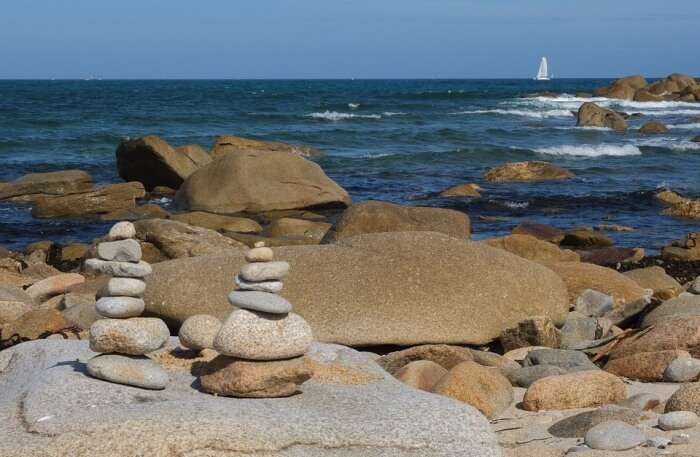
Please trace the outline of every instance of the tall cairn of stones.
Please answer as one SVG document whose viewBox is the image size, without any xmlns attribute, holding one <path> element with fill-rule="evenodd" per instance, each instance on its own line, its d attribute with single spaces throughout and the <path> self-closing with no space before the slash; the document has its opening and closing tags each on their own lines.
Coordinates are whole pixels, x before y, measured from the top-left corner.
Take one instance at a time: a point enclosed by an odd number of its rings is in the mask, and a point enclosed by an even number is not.
<svg viewBox="0 0 700 457">
<path fill-rule="evenodd" d="M 134 225 L 129 222 L 120 222 L 113 226 L 107 236 L 107 240 L 97 245 L 97 258 L 88 259 L 85 264 L 86 269 L 112 276 L 103 289 L 99 291 L 96 306 L 97 313 L 105 318 L 95 321 L 89 331 L 90 350 L 103 354 L 94 357 L 87 363 L 87 372 L 90 376 L 107 381 L 148 389 L 164 389 L 169 381 L 169 376 L 160 365 L 144 355 L 164 346 L 170 335 L 169 330 L 163 321 L 157 318 L 138 318 L 144 310 L 145 304 L 142 298 L 146 285 L 143 278 L 152 272 L 151 265 L 141 260 L 141 247 L 134 237 L 136 233 Z"/>
<path fill-rule="evenodd" d="M 220 354 L 206 365 L 201 374 L 200 381 L 203 389 L 210 393 L 226 396 L 257 398 L 286 397 L 299 392 L 300 385 L 312 376 L 312 369 L 304 357 L 312 342 L 313 338 L 310 326 L 302 317 L 291 312 L 293 306 L 277 293 L 283 289 L 282 278 L 289 272 L 289 263 L 281 261 L 273 261 L 273 251 L 261 242 L 245 254 L 246 262 L 235 279 L 238 289 L 231 292 L 228 298 L 230 303 L 239 308 L 229 315 L 214 338 L 213 347 Z"/>
</svg>

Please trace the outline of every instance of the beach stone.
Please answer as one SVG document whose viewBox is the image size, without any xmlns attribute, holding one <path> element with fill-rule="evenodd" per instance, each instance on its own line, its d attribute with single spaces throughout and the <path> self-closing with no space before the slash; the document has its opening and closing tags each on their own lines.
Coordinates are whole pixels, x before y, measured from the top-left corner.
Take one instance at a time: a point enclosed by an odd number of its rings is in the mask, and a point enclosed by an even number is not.
<svg viewBox="0 0 700 457">
<path fill-rule="evenodd" d="M 698 416 L 695 412 L 689 411 L 674 411 L 663 414 L 658 417 L 658 424 L 661 429 L 666 431 L 675 430 L 680 430 L 695 427 L 698 423 Z"/>
<path fill-rule="evenodd" d="M 245 252 L 245 260 L 252 263 L 255 262 L 271 262 L 274 258 L 274 252 L 268 247 L 260 246 L 262 247 L 255 247 Z"/>
<path fill-rule="evenodd" d="M 628 271 L 622 274 L 632 279 L 644 289 L 652 289 L 655 297 L 665 300 L 675 297 L 683 290 L 682 286 L 672 277 L 668 275 L 662 267 L 655 266 L 645 268 L 641 268 Z"/>
<path fill-rule="evenodd" d="M 242 279 L 249 282 L 264 281 L 275 281 L 283 278 L 289 273 L 289 263 L 282 261 L 276 261 L 272 262 L 259 262 L 246 264 L 241 267 L 240 272 L 238 276 Z"/>
<path fill-rule="evenodd" d="M 473 361 L 473 354 L 469 349 L 458 346 L 441 344 L 437 345 L 420 345 L 386 354 L 377 359 L 377 364 L 389 373 L 395 376 L 400 369 L 412 362 L 423 360 L 433 362 L 448 370 L 461 363 L 467 361 Z"/>
<path fill-rule="evenodd" d="M 548 430 L 553 436 L 561 438 L 573 438 L 584 437 L 589 429 L 601 423 L 613 420 L 624 422 L 631 425 L 636 425 L 645 418 L 641 411 L 617 405 L 606 405 L 592 411 L 586 411 L 561 420 L 552 425 Z"/>
<path fill-rule="evenodd" d="M 66 321 L 71 325 L 79 328 L 83 330 L 88 330 L 95 321 L 105 318 L 97 312 L 95 305 L 96 301 L 94 296 L 83 295 L 84 299 L 79 302 L 73 301 L 70 303 L 66 303 L 64 298 L 65 308 L 62 313 Z M 72 294 L 68 294 L 67 297 Z"/>
<path fill-rule="evenodd" d="M 560 332 L 549 317 L 543 316 L 538 316 L 519 322 L 517 326 L 506 329 L 501 333 L 500 340 L 505 351 L 510 351 L 521 347 L 538 346 L 557 348 L 559 347 L 561 337 Z"/>
<path fill-rule="evenodd" d="M 180 328 L 178 335 L 181 344 L 188 348 L 198 350 L 214 348 L 214 340 L 221 328 L 222 324 L 218 318 L 208 315 L 194 315 L 187 319 Z"/>
<path fill-rule="evenodd" d="M 696 358 L 700 358 L 700 316 L 689 316 L 684 318 L 670 318 L 659 322 L 651 329 L 637 338 L 628 338 L 621 341 L 610 353 L 610 359 L 625 357 L 636 353 L 675 350 L 682 350 L 686 351 Z"/>
<path fill-rule="evenodd" d="M 170 213 L 159 205 L 152 203 L 146 203 L 133 208 L 123 209 L 118 209 L 105 214 L 102 214 L 98 217 L 103 221 L 113 221 L 117 220 L 126 221 L 135 221 L 145 219 L 153 219 L 151 218 L 164 219 L 170 217 Z"/>
<path fill-rule="evenodd" d="M 559 244 L 564 236 L 564 231 L 558 228 L 549 225 L 531 222 L 523 222 L 512 229 L 512 234 L 521 235 L 527 235 L 535 237 L 535 238 L 555 244 Z"/>
<path fill-rule="evenodd" d="M 700 382 L 694 382 L 682 385 L 668 400 L 665 407 L 665 412 L 684 411 L 692 411 L 696 414 L 700 415 Z"/>
<path fill-rule="evenodd" d="M 243 309 L 273 314 L 286 314 L 291 311 L 292 305 L 287 300 L 280 296 L 273 293 L 256 291 L 232 291 L 228 296 L 229 302 L 233 305 Z"/>
<path fill-rule="evenodd" d="M 644 124 L 639 128 L 639 132 L 645 134 L 656 134 L 668 132 L 668 129 L 664 123 L 656 121 L 652 121 Z"/>
<path fill-rule="evenodd" d="M 609 246 L 607 247 L 593 247 L 588 250 L 578 251 L 582 262 L 608 267 L 619 264 L 624 264 L 638 262 L 644 258 L 646 254 L 644 248 L 633 248 Z"/>
<path fill-rule="evenodd" d="M 104 317 L 113 318 L 126 318 L 139 316 L 144 311 L 145 305 L 143 300 L 139 298 L 123 296 L 114 296 L 110 297 L 103 297 L 97 300 L 95 305 L 98 313 Z"/>
<path fill-rule="evenodd" d="M 618 377 L 600 370 L 592 370 L 590 371 L 582 371 L 556 376 L 551 376 L 538 380 L 527 389 L 522 404 L 523 408 L 528 411 L 553 410 L 594 407 L 621 401 L 626 397 L 626 389 L 624 384 Z"/>
<path fill-rule="evenodd" d="M 59 311 L 55 309 L 32 309 L 27 312 L 22 314 L 19 318 L 3 326 L 0 330 L 0 340 L 8 340 L 12 338 L 17 338 L 22 341 L 27 340 L 34 340 L 43 336 L 49 333 L 53 333 L 68 328 L 70 325 Z"/>
<path fill-rule="evenodd" d="M 645 381 L 663 381 L 665 372 L 670 363 L 679 357 L 690 358 L 690 354 L 682 350 L 669 350 L 665 351 L 642 352 L 609 360 L 604 369 L 609 372 L 624 377 Z"/>
<path fill-rule="evenodd" d="M 606 313 L 604 317 L 609 320 L 613 325 L 618 326 L 634 318 L 645 310 L 650 305 L 652 300 L 650 295 L 645 295 L 644 297 L 630 301 L 621 305 Z"/>
<path fill-rule="evenodd" d="M 97 248 L 97 254 L 101 260 L 109 261 L 136 262 L 141 261 L 141 248 L 139 242 L 133 239 L 127 239 L 115 241 L 98 243 Z"/>
<path fill-rule="evenodd" d="M 217 231 L 230 231 L 242 233 L 261 233 L 263 230 L 259 223 L 252 219 L 247 218 L 222 215 L 198 211 L 175 214 L 170 219 L 193 226 L 201 227 Z"/>
<path fill-rule="evenodd" d="M 430 392 L 436 384 L 448 371 L 444 368 L 436 363 L 428 360 L 417 360 L 407 364 L 398 370 L 394 376 L 400 381 L 417 389 Z"/>
<path fill-rule="evenodd" d="M 505 370 L 504 374 L 514 386 L 526 388 L 533 384 L 537 380 L 551 376 L 566 374 L 568 371 L 563 368 L 551 365 L 537 365 L 533 366 L 522 367 L 511 370 Z"/>
<path fill-rule="evenodd" d="M 136 199 L 145 197 L 145 191 L 143 185 L 138 182 L 128 182 L 101 186 L 89 191 L 56 196 L 44 196 L 36 198 L 33 203 L 31 213 L 33 217 L 38 218 L 83 217 L 83 216 L 105 214 L 119 210 L 128 210 L 136 207 Z"/>
<path fill-rule="evenodd" d="M 663 376 L 664 380 L 670 382 L 686 382 L 697 381 L 700 377 L 700 360 L 698 359 L 687 357 L 678 357 L 671 362 L 666 369 Z"/>
<path fill-rule="evenodd" d="M 696 295 L 700 295 L 700 276 L 698 276 L 692 282 L 688 288 L 688 292 Z"/>
<path fill-rule="evenodd" d="M 537 349 L 529 352 L 523 361 L 523 366 L 550 365 L 557 366 L 570 371 L 574 370 L 578 371 L 585 370 L 596 370 L 599 368 L 589 360 L 585 353 L 573 350 L 555 349 Z"/>
<path fill-rule="evenodd" d="M 251 282 L 241 279 L 238 274 L 234 279 L 235 284 L 240 290 L 249 291 L 256 291 L 265 292 L 273 294 L 279 293 L 283 288 L 283 281 L 263 281 Z"/>
<path fill-rule="evenodd" d="M 559 277 L 541 265 L 479 243 L 457 240 L 442 234 L 426 232 L 395 232 L 368 234 L 326 245 L 275 247 L 275 256 L 289 261 L 293 268 L 284 283 L 284 295 L 312 326 L 317 339 L 361 346 L 387 344 L 410 346 L 426 342 L 481 345 L 498 338 L 504 328 L 512 327 L 522 320 L 537 315 L 550 317 L 556 325 L 561 325 L 569 306 L 567 294 Z M 149 277 L 145 299 L 148 311 L 168 319 L 174 326 L 193 314 L 210 314 L 223 319 L 232 310 L 226 298 L 230 290 L 230 282 L 245 262 L 243 252 L 176 260 L 153 265 L 156 273 Z"/>
<path fill-rule="evenodd" d="M 252 151 L 244 154 L 226 154 L 215 162 L 205 166 L 196 171 L 185 180 L 175 197 L 178 207 L 195 211 L 203 211 L 222 214 L 232 214 L 242 212 L 257 212 L 274 210 L 297 209 L 327 205 L 350 206 L 351 200 L 347 192 L 328 177 L 318 164 L 284 151 Z"/>
<path fill-rule="evenodd" d="M 486 172 L 484 176 L 485 179 L 492 182 L 533 182 L 570 179 L 575 175 L 570 171 L 547 162 L 539 161 L 527 161 L 523 162 L 518 162 L 506 163 L 493 168 Z"/>
<path fill-rule="evenodd" d="M 672 436 L 671 443 L 676 445 L 683 444 L 688 444 L 690 440 L 690 436 L 688 434 L 682 433 L 680 434 L 675 434 Z"/>
<path fill-rule="evenodd" d="M 84 243 L 72 243 L 61 248 L 60 257 L 61 263 L 70 262 L 78 262 L 86 257 L 92 246 Z"/>
<path fill-rule="evenodd" d="M 142 355 L 157 350 L 165 344 L 170 334 L 168 329 L 164 322 L 157 318 L 132 318 L 128 319 L 104 319 L 94 322 L 90 329 L 90 347 L 94 352 L 107 353 L 114 352 L 131 355 Z"/>
<path fill-rule="evenodd" d="M 640 393 L 632 396 L 618 403 L 618 405 L 623 407 L 630 408 L 634 409 L 638 411 L 647 411 L 652 410 L 659 406 L 661 402 L 660 398 L 656 395 L 648 393 Z"/>
<path fill-rule="evenodd" d="M 687 316 L 700 317 L 700 296 L 688 294 L 667 300 L 647 314 L 642 321 L 642 327 L 646 327 L 657 324 L 664 320 L 675 318 L 681 318 Z"/>
<path fill-rule="evenodd" d="M 637 427 L 618 420 L 613 420 L 601 423 L 591 428 L 585 435 L 585 444 L 594 449 L 620 451 L 634 448 L 647 441 L 645 436 Z"/>
<path fill-rule="evenodd" d="M 26 289 L 26 294 L 30 296 L 34 300 L 39 303 L 43 302 L 52 297 L 57 295 L 64 294 L 69 287 L 85 282 L 85 277 L 76 273 L 62 273 L 39 281 Z"/>
<path fill-rule="evenodd" d="M 612 324 L 610 321 L 604 318 L 588 317 L 576 312 L 570 312 L 561 330 L 561 343 L 560 345 L 562 349 L 575 349 L 579 343 L 596 340 L 606 336 Z"/>
<path fill-rule="evenodd" d="M 576 125 L 580 127 L 598 127 L 609 128 L 615 130 L 626 130 L 627 126 L 624 119 L 620 114 L 608 109 L 599 106 L 592 102 L 586 102 L 582 104 L 577 113 L 577 121 Z"/>
<path fill-rule="evenodd" d="M 0 324 L 11 322 L 17 319 L 23 314 L 29 311 L 34 307 L 35 303 L 34 299 L 30 296 L 21 288 L 11 284 L 6 284 L 0 283 Z"/>
<path fill-rule="evenodd" d="M 92 186 L 92 181 L 91 177 L 87 172 L 80 170 L 63 170 L 51 172 L 27 174 L 10 182 L 0 186 L 0 200 L 9 200 L 19 202 L 30 202 L 35 198 L 47 195 L 62 195 L 70 193 L 89 190 Z"/>
<path fill-rule="evenodd" d="M 527 346 L 529 347 L 524 347 L 512 350 L 504 353 L 504 357 L 514 361 L 520 365 L 530 352 L 535 350 L 542 349 L 551 349 L 543 346 Z"/>
<path fill-rule="evenodd" d="M 111 241 L 129 239 L 136 237 L 136 229 L 133 223 L 128 221 L 123 221 L 117 223 L 111 227 L 108 233 L 106 238 Z"/>
<path fill-rule="evenodd" d="M 207 392 L 225 396 L 256 398 L 267 398 L 286 397 L 299 392 L 299 386 L 313 376 L 313 369 L 306 364 L 303 356 L 286 360 L 264 361 L 252 361 L 219 355 L 205 366 L 200 377 L 201 385 Z"/>
<path fill-rule="evenodd" d="M 505 250 L 521 257 L 541 263 L 565 261 L 580 261 L 580 255 L 568 249 L 562 249 L 555 245 L 549 242 L 541 240 L 529 235 L 519 235 L 518 234 L 484 240 L 485 243 L 493 247 Z"/>
<path fill-rule="evenodd" d="M 90 376 L 107 381 L 141 388 L 158 390 L 163 389 L 167 386 L 169 379 L 167 372 L 153 360 L 143 356 L 132 356 L 117 354 L 103 354 L 92 358 L 87 364 L 87 372 Z"/>
<path fill-rule="evenodd" d="M 474 362 L 467 361 L 459 364 L 454 367 L 436 383 L 432 392 L 472 405 L 489 418 L 496 417 L 508 408 L 513 401 L 514 395 L 511 383 L 497 369 L 484 367 Z"/>
<path fill-rule="evenodd" d="M 100 273 L 112 276 L 132 278 L 142 278 L 151 274 L 152 273 L 152 269 L 151 265 L 143 261 L 136 263 L 127 262 L 105 261 L 100 259 L 92 258 L 85 261 L 85 268 L 89 271 L 100 272 Z"/>
<path fill-rule="evenodd" d="M 223 355 L 251 360 L 275 360 L 291 358 L 303 355 L 308 349 L 313 339 L 312 331 L 308 323 L 299 315 L 292 313 L 284 315 L 261 313 L 241 309 L 231 313 L 222 325 L 221 329 L 214 340 L 214 349 Z"/>
<path fill-rule="evenodd" d="M 425 231 L 438 232 L 459 239 L 470 239 L 470 219 L 465 213 L 454 210 L 441 208 L 404 206 L 386 202 L 370 200 L 353 205 L 345 211 L 339 220 L 328 233 L 324 241 L 331 242 L 369 233 Z"/>
<path fill-rule="evenodd" d="M 106 285 L 98 291 L 98 296 L 103 297 L 114 296 L 141 297 L 145 291 L 146 285 L 144 281 L 134 278 L 128 278 L 116 277 L 114 278 L 110 278 Z"/>
<path fill-rule="evenodd" d="M 592 289 L 585 289 L 576 300 L 574 308 L 576 312 L 578 312 L 586 316 L 597 317 L 603 316 L 614 308 L 614 301 L 611 296 Z"/>
<path fill-rule="evenodd" d="M 657 436 L 651 438 L 646 441 L 646 446 L 655 448 L 660 449 L 665 449 L 672 444 L 672 440 L 661 436 Z"/>
</svg>

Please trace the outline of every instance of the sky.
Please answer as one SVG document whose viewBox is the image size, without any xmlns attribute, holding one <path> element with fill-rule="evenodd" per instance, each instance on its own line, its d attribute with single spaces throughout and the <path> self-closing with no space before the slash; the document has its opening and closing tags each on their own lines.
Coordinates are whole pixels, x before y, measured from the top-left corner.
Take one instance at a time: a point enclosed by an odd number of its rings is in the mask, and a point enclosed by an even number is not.
<svg viewBox="0 0 700 457">
<path fill-rule="evenodd" d="M 655 77 L 678 71 L 700 76 L 700 0 L 676 0 L 671 4 L 654 0 L 223 0 L 4 0 L 0 14 L 0 78 L 463 78 L 529 78 L 535 75 L 540 57 L 547 56 L 555 77 L 614 77 L 633 74 Z"/>
</svg>

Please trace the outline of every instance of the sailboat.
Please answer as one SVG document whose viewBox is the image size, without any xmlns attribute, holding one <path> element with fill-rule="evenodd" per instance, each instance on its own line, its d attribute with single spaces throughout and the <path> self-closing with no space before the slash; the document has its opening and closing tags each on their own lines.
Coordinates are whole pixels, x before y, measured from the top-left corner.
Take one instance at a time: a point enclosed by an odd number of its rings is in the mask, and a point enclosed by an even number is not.
<svg viewBox="0 0 700 457">
<path fill-rule="evenodd" d="M 548 72 L 548 65 L 546 57 L 542 57 L 541 60 L 538 72 L 535 78 L 533 78 L 533 79 L 541 81 L 547 81 L 551 79 L 551 77 Z"/>
</svg>

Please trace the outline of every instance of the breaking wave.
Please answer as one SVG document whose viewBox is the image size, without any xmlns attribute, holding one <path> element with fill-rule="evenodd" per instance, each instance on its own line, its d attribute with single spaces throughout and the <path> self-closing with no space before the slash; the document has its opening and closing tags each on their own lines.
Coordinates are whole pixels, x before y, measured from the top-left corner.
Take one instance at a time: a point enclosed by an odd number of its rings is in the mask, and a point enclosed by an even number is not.
<svg viewBox="0 0 700 457">
<path fill-rule="evenodd" d="M 311 113 L 305 116 L 312 118 L 333 121 L 337 121 L 350 119 L 354 118 L 373 119 L 380 119 L 383 117 L 378 114 L 363 114 L 345 113 L 333 111 L 327 111 L 323 112 L 317 112 Z"/>
<path fill-rule="evenodd" d="M 453 115 L 472 114 L 494 114 L 512 116 L 530 117 L 537 118 L 560 117 L 570 117 L 574 114 L 569 110 L 552 110 L 536 111 L 517 109 L 485 109 L 481 110 L 472 110 L 449 113 Z"/>
<path fill-rule="evenodd" d="M 562 156 L 597 157 L 604 156 L 625 156 L 642 155 L 641 149 L 633 145 L 619 145 L 601 144 L 599 145 L 563 145 L 539 148 L 534 151 L 543 154 Z"/>
</svg>

